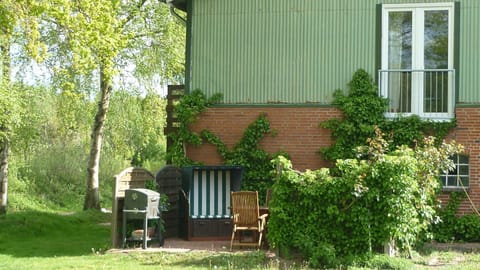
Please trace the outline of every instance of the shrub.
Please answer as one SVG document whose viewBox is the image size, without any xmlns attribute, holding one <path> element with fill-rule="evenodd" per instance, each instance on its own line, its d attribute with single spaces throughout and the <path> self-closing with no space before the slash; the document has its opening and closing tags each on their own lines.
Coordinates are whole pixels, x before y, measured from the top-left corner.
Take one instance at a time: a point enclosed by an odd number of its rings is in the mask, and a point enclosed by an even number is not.
<svg viewBox="0 0 480 270">
<path fill-rule="evenodd" d="M 437 177 L 441 170 L 452 166 L 450 155 L 461 150 L 461 146 L 451 143 L 435 147 L 433 138 L 426 139 L 422 145 L 414 149 L 405 146 L 387 155 L 388 144 L 383 138 L 381 132 L 377 129 L 377 137 L 369 140 L 369 146 L 359 150 L 359 158 L 353 159 L 338 160 L 336 165 L 339 176 L 332 176 L 329 169 L 323 169 L 301 173 L 294 170 L 290 161 L 282 157 L 272 160 L 278 170 L 273 189 L 273 195 L 270 203 L 269 240 L 273 246 L 286 250 L 291 249 L 300 251 L 315 268 L 319 263 L 330 267 L 339 262 L 334 258 L 363 255 L 372 251 L 393 239 L 399 249 L 409 252 L 421 234 L 427 230 L 430 224 L 435 218 L 436 194 L 439 184 Z"/>
<path fill-rule="evenodd" d="M 465 215 L 458 218 L 457 224 L 455 227 L 455 239 L 462 241 L 473 242 L 478 242 L 480 239 L 480 218 L 478 215 L 471 214 Z"/>
<path fill-rule="evenodd" d="M 462 200 L 466 198 L 464 192 L 452 192 L 450 196 L 448 203 L 445 207 L 437 210 L 439 217 L 439 222 L 432 225 L 431 231 L 433 235 L 433 239 L 439 242 L 462 241 L 469 242 L 480 241 L 480 217 L 477 215 L 471 214 L 460 216 L 456 214 Z"/>
<path fill-rule="evenodd" d="M 388 257 L 390 256 L 382 255 L 375 255 L 370 259 L 366 261 L 364 266 L 369 268 L 370 269 L 397 269 L 399 270 L 404 269 L 406 270 L 415 268 L 412 262 L 404 258 Z"/>
</svg>

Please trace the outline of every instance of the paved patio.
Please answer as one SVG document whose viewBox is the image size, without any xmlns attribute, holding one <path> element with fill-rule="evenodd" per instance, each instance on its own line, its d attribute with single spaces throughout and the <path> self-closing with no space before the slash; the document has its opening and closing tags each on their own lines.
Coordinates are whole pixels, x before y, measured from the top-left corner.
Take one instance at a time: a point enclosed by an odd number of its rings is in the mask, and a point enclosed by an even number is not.
<svg viewBox="0 0 480 270">
<path fill-rule="evenodd" d="M 204 251 L 225 252 L 230 252 L 230 241 L 189 241 L 179 238 L 166 238 L 163 246 L 161 247 L 155 242 L 149 243 L 148 247 L 145 251 L 149 251 L 153 252 L 157 251 L 176 252 Z M 112 249 L 108 252 L 119 253 L 123 253 L 131 251 L 140 251 L 144 250 L 139 245 L 138 247 L 125 249 Z M 233 252 L 255 250 L 255 248 L 251 247 L 234 247 Z"/>
</svg>

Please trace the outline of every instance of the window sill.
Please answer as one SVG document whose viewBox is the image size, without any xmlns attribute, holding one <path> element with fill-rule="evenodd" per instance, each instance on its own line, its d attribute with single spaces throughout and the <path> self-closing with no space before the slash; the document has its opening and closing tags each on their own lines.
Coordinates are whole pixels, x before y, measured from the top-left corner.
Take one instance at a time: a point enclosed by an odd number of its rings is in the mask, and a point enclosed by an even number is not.
<svg viewBox="0 0 480 270">
<path fill-rule="evenodd" d="M 442 190 L 442 192 L 448 193 L 451 192 L 463 192 L 464 190 L 464 189 L 468 192 L 470 189 L 470 187 L 464 187 L 466 188 L 460 187 L 443 187 Z"/>
<path fill-rule="evenodd" d="M 419 116 L 420 119 L 425 121 L 440 122 L 449 122 L 453 120 L 455 118 L 452 116 L 430 117 L 422 115 L 413 114 L 409 113 L 385 113 L 384 116 L 389 120 L 395 120 L 397 119 L 410 117 L 415 115 Z"/>
</svg>

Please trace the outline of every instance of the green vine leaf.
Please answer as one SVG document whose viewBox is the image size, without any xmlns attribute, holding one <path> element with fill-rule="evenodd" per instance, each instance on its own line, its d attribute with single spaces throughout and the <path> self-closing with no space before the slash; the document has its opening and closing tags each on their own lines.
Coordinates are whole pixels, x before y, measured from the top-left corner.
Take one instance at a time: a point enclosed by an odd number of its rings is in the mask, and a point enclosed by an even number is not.
<svg viewBox="0 0 480 270">
<path fill-rule="evenodd" d="M 183 96 L 179 101 L 174 108 L 174 112 L 177 116 L 179 124 L 178 130 L 176 132 L 169 135 L 173 142 L 171 149 L 168 149 L 167 158 L 171 160 L 173 164 L 180 167 L 199 163 L 186 157 L 185 152 L 185 144 L 201 145 L 203 141 L 201 134 L 197 134 L 189 129 L 189 125 L 193 123 L 197 120 L 198 115 L 214 104 L 219 102 L 222 98 L 222 94 L 215 94 L 208 98 L 205 95 L 201 90 L 197 89 Z"/>
<path fill-rule="evenodd" d="M 415 115 L 407 117 L 401 117 L 393 119 L 386 119 L 384 113 L 387 108 L 388 100 L 381 97 L 378 94 L 377 88 L 372 79 L 365 70 L 359 69 L 354 74 L 348 85 L 350 90 L 346 96 L 341 90 L 334 91 L 334 99 L 333 103 L 343 112 L 343 119 L 330 119 L 320 123 L 320 127 L 331 130 L 331 136 L 335 141 L 331 146 L 322 148 L 319 152 L 325 160 L 332 161 L 339 159 L 351 158 L 355 156 L 355 148 L 367 145 L 367 139 L 375 136 L 375 127 L 377 126 L 385 133 L 390 145 L 389 151 L 393 151 L 402 145 L 408 145 L 413 147 L 425 137 L 429 135 L 436 135 L 435 144 L 439 146 L 448 134 L 450 130 L 456 126 L 456 120 L 444 122 L 436 122 L 422 119 Z"/>
</svg>

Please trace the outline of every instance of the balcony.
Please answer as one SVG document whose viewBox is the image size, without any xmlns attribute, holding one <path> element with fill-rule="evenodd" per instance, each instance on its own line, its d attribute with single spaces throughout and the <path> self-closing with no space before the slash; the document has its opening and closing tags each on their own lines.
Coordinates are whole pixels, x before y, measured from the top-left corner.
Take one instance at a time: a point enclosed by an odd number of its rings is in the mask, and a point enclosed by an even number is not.
<svg viewBox="0 0 480 270">
<path fill-rule="evenodd" d="M 390 69 L 388 70 L 378 70 L 378 77 L 379 94 L 389 100 L 388 108 L 385 114 L 386 118 L 393 118 L 403 116 L 417 115 L 424 119 L 429 119 L 437 121 L 443 121 L 448 120 L 454 117 L 455 87 L 455 69 Z"/>
</svg>

